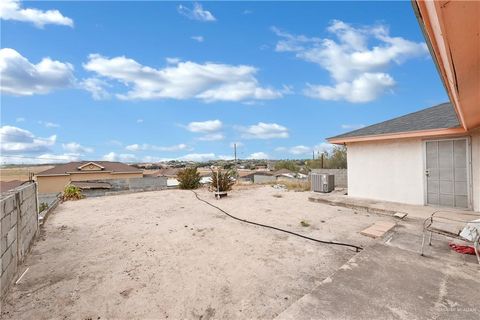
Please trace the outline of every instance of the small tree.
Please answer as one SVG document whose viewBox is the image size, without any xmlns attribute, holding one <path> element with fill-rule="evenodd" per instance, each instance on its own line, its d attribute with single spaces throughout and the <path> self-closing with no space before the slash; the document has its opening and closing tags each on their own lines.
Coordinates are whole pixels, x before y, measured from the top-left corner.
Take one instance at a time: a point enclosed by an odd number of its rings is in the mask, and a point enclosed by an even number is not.
<svg viewBox="0 0 480 320">
<path fill-rule="evenodd" d="M 215 191 L 226 192 L 226 191 L 230 191 L 235 182 L 234 178 L 236 173 L 232 170 L 228 170 L 223 172 L 220 169 L 217 173 L 217 171 L 212 170 L 211 181 L 212 179 L 211 185 L 211 189 Z"/>
<path fill-rule="evenodd" d="M 197 168 L 185 168 L 177 173 L 177 177 L 180 183 L 179 185 L 180 189 L 196 189 L 200 186 L 200 182 L 201 178 L 199 172 L 198 174 Z"/>
<path fill-rule="evenodd" d="M 347 149 L 345 146 L 341 146 L 335 145 L 328 158 L 327 162 L 328 168 L 333 169 L 346 169 L 347 167 Z"/>
<path fill-rule="evenodd" d="M 84 198 L 84 196 L 81 191 L 81 189 L 76 186 L 72 185 L 69 185 L 65 187 L 63 194 L 63 199 L 64 201 L 73 200 L 78 200 Z"/>
<path fill-rule="evenodd" d="M 282 161 L 277 161 L 275 164 L 275 170 L 287 169 L 293 172 L 298 172 L 299 170 L 299 168 L 295 162 L 296 161 L 290 160 L 280 160 Z"/>
</svg>

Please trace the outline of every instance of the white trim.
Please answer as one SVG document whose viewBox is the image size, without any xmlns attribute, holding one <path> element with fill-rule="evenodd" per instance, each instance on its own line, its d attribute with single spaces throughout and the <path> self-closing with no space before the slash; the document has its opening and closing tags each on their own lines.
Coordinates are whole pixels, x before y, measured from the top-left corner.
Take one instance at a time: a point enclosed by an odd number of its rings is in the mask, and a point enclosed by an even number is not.
<svg viewBox="0 0 480 320">
<path fill-rule="evenodd" d="M 451 141 L 458 140 L 466 140 L 466 157 L 467 165 L 466 163 L 467 175 L 467 210 L 473 210 L 473 188 L 472 179 L 473 181 L 472 173 L 471 140 L 471 136 L 466 136 L 464 137 L 455 138 L 435 139 L 424 139 L 422 147 L 423 151 L 423 171 L 424 193 L 424 205 L 428 206 L 428 191 L 427 178 L 425 173 L 426 169 L 426 143 L 429 142 Z"/>
<path fill-rule="evenodd" d="M 88 170 L 86 171 L 80 171 L 68 172 L 66 173 L 70 175 L 73 174 L 90 174 L 107 173 L 112 173 L 112 171 L 96 170 Z"/>
<path fill-rule="evenodd" d="M 133 173 L 131 174 L 138 173 L 142 173 L 143 175 L 143 171 L 133 171 L 123 172 L 119 171 L 119 172 L 114 171 L 110 173 L 115 174 L 128 174 Z"/>
<path fill-rule="evenodd" d="M 67 176 L 71 175 L 67 173 L 62 173 L 60 174 L 35 174 L 34 176 L 38 177 L 42 177 L 57 176 Z"/>
<path fill-rule="evenodd" d="M 86 163 L 76 168 L 79 170 L 83 170 L 81 169 L 89 165 L 93 165 L 96 166 L 102 170 L 105 169 L 104 167 L 94 162 L 90 162 Z"/>
</svg>

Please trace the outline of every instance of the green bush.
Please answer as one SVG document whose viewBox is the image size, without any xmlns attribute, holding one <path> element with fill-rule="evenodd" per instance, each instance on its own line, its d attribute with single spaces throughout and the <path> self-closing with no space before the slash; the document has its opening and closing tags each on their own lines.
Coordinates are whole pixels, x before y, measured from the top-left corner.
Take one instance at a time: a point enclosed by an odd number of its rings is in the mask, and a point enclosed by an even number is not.
<svg viewBox="0 0 480 320">
<path fill-rule="evenodd" d="M 63 199 L 64 201 L 73 200 L 78 200 L 84 198 L 84 196 L 81 191 L 81 189 L 73 185 L 69 185 L 65 187 L 63 194 Z"/>
<path fill-rule="evenodd" d="M 39 213 L 47 209 L 48 209 L 49 205 L 47 203 L 43 202 L 41 203 L 40 203 L 39 207 L 38 211 L 39 209 Z"/>
<path fill-rule="evenodd" d="M 235 178 L 236 174 L 234 170 L 229 170 L 222 172 L 221 170 L 217 171 L 212 170 L 211 181 L 212 179 L 211 185 L 211 189 L 214 191 L 218 191 L 223 192 L 230 191 L 235 183 Z"/>
<path fill-rule="evenodd" d="M 275 170 L 287 169 L 293 172 L 298 172 L 299 170 L 299 168 L 295 161 L 291 160 L 280 160 L 275 163 Z"/>
<path fill-rule="evenodd" d="M 180 189 L 197 189 L 200 185 L 200 179 L 201 179 L 200 175 L 197 170 L 197 168 L 186 168 L 178 172 L 177 177 L 179 181 L 179 185 Z"/>
</svg>

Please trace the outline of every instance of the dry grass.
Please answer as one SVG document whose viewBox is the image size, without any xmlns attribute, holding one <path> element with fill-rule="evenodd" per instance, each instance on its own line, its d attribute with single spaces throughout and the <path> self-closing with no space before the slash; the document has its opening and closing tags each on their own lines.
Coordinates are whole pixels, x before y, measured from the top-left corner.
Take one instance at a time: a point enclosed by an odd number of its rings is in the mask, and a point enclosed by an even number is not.
<svg viewBox="0 0 480 320">
<path fill-rule="evenodd" d="M 285 185 L 288 190 L 295 191 L 302 191 L 302 192 L 306 191 L 310 191 L 311 188 L 310 183 L 307 179 L 307 181 L 288 181 L 287 180 L 279 182 L 279 184 Z"/>
<path fill-rule="evenodd" d="M 53 167 L 52 165 L 41 165 L 39 166 L 20 166 L 4 168 L 0 168 L 0 181 L 5 181 L 18 180 L 25 181 L 29 179 L 29 173 L 33 173 L 35 174 L 44 171 Z"/>
</svg>

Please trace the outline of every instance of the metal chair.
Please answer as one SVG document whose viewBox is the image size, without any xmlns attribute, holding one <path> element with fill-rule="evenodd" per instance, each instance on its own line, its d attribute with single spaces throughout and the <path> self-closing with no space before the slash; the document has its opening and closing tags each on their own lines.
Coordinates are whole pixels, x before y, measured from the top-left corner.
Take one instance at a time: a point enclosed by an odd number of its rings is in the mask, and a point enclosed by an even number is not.
<svg viewBox="0 0 480 320">
<path fill-rule="evenodd" d="M 475 238 L 470 241 L 460 236 L 461 229 L 469 224 L 479 224 L 471 220 L 479 219 L 480 215 L 476 214 L 462 213 L 458 213 L 450 211 L 436 211 L 428 218 L 424 220 L 423 227 L 423 232 L 421 252 L 421 256 L 424 256 L 424 247 L 427 234 L 429 232 L 429 240 L 428 240 L 430 247 L 432 244 L 432 235 L 433 233 L 442 235 L 450 238 L 472 243 L 479 265 L 480 263 L 480 229 Z M 438 224 L 441 224 L 455 227 L 458 226 L 458 231 L 452 232 L 454 231 L 438 228 Z M 451 215 L 455 215 L 455 218 L 446 217 L 438 215 L 443 212 Z M 465 219 L 456 218 L 463 215 Z"/>
</svg>

